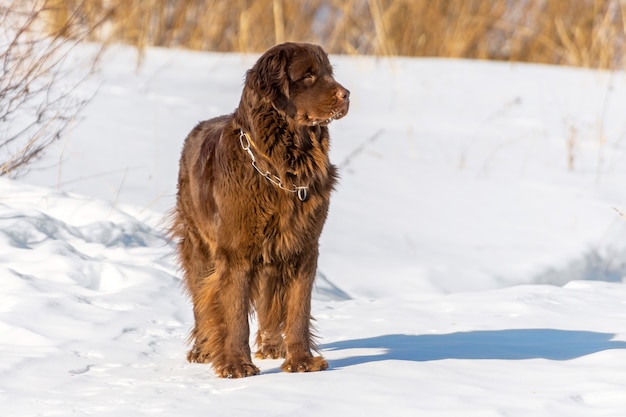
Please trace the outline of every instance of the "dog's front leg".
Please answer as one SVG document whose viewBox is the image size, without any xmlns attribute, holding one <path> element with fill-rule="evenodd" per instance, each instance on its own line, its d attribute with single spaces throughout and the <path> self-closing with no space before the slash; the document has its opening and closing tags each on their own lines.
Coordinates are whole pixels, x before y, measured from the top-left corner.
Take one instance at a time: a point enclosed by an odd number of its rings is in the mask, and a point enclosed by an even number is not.
<svg viewBox="0 0 626 417">
<path fill-rule="evenodd" d="M 317 251 L 301 261 L 297 269 L 297 274 L 287 281 L 286 296 L 287 303 L 286 307 L 285 334 L 286 358 L 281 368 L 284 372 L 308 372 L 324 370 L 328 368 L 327 362 L 320 356 L 313 357 L 311 350 L 316 348 L 311 331 L 311 293 L 317 265 Z"/>
<path fill-rule="evenodd" d="M 249 261 L 223 253 L 218 253 L 216 257 L 216 265 L 215 272 L 207 284 L 208 288 L 204 294 L 207 298 L 200 301 L 201 323 L 199 327 L 207 326 L 206 338 L 213 368 L 218 376 L 226 378 L 238 378 L 259 374 L 259 369 L 252 363 L 249 342 L 249 323 L 250 299 L 249 301 L 251 268 Z"/>
</svg>

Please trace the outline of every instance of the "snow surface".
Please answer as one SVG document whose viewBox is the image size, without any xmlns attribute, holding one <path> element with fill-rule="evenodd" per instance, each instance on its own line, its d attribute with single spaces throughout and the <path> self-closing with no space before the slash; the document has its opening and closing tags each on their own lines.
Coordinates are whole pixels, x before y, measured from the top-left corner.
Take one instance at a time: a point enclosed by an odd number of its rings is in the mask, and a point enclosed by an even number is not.
<svg viewBox="0 0 626 417">
<path fill-rule="evenodd" d="M 258 56 L 149 49 L 140 68 L 133 49 L 116 47 L 105 54 L 100 72 L 81 87 L 86 96 L 97 90 L 80 123 L 20 182 L 0 177 L 0 408 L 2 416 L 183 416 L 568 416 L 626 416 L 626 217 L 626 74 L 544 66 L 454 60 L 352 57 L 332 57 L 337 79 L 352 91 L 349 116 L 332 124 L 332 160 L 341 167 L 342 181 L 333 196 L 330 215 L 323 234 L 313 313 L 329 371 L 307 374 L 280 373 L 280 361 L 256 361 L 263 374 L 240 380 L 216 379 L 209 366 L 186 363 L 186 338 L 193 321 L 190 304 L 182 291 L 172 245 L 164 236 L 164 215 L 173 205 L 179 153 L 184 137 L 198 121 L 232 111 L 237 106 L 244 74 Z"/>
</svg>

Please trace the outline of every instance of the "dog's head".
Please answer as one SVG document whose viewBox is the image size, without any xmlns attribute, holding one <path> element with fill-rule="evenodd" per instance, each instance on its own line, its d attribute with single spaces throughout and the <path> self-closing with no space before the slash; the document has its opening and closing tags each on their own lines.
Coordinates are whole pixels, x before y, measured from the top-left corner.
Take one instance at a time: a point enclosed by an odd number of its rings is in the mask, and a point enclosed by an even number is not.
<svg viewBox="0 0 626 417">
<path fill-rule="evenodd" d="M 284 43 L 273 47 L 264 53 L 252 68 L 247 72 L 245 88 L 259 100 L 269 102 L 274 108 L 300 125 L 312 126 L 319 125 L 325 125 L 346 115 L 349 108 L 349 98 L 350 92 L 333 79 L 333 72 L 327 55 L 322 48 L 316 45 L 301 43 Z"/>
</svg>

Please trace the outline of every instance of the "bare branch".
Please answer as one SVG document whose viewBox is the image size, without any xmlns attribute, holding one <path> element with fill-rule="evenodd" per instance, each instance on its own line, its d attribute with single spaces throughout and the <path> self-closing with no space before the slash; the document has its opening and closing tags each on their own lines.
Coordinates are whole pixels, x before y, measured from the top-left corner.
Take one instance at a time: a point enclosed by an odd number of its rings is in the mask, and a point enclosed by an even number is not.
<svg viewBox="0 0 626 417">
<path fill-rule="evenodd" d="M 53 0 L 34 0 L 27 2 L 19 0 L 7 0 L 0 7 L 0 110 L 0 175 L 16 176 L 24 172 L 28 165 L 40 157 L 49 145 L 63 136 L 91 97 L 79 97 L 77 88 L 93 70 L 93 65 L 83 69 L 72 66 L 67 62 L 68 54 L 96 27 L 77 24 L 79 17 L 88 0 L 79 1 L 72 13 L 67 17 L 67 22 L 52 33 L 47 33 L 45 15 L 53 10 Z M 73 32 L 72 38 L 66 37 L 71 27 Z M 93 56 L 94 63 L 99 56 Z"/>
</svg>

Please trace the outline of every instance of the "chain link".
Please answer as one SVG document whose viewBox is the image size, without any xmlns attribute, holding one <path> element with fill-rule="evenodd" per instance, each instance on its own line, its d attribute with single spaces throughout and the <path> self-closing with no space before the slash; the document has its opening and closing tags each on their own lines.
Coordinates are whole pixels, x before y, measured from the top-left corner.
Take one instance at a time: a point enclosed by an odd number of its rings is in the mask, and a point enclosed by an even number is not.
<svg viewBox="0 0 626 417">
<path fill-rule="evenodd" d="M 296 194 L 301 201 L 305 201 L 307 197 L 307 186 L 298 186 L 294 184 L 292 189 L 290 189 L 284 186 L 280 177 L 272 174 L 268 171 L 264 171 L 257 165 L 256 158 L 251 149 L 251 141 L 248 134 L 241 129 L 240 130 L 239 141 L 242 149 L 248 153 L 251 159 L 251 164 L 258 173 L 270 182 L 282 190 Z"/>
</svg>

